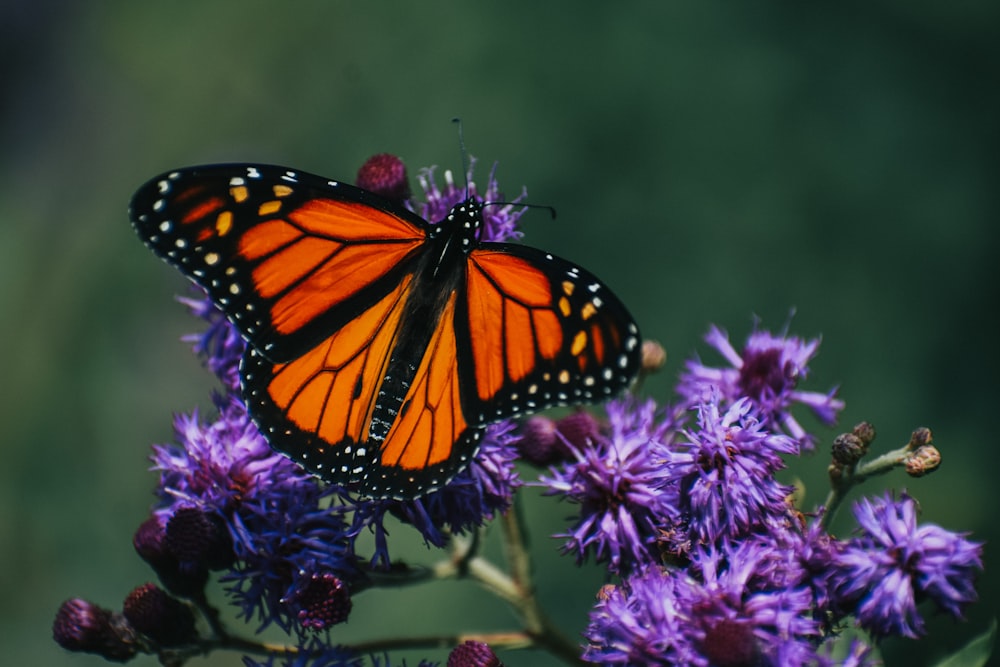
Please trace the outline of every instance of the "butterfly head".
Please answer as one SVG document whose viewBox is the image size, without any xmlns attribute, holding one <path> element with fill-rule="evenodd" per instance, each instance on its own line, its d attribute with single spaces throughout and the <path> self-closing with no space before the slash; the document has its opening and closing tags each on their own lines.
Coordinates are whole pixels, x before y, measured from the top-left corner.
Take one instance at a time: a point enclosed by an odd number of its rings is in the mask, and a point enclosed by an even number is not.
<svg viewBox="0 0 1000 667">
<path fill-rule="evenodd" d="M 435 237 L 445 235 L 461 241 L 463 251 L 469 252 L 478 244 L 480 231 L 483 226 L 483 204 L 474 198 L 469 197 L 452 208 L 446 217 L 433 227 L 430 236 Z"/>
</svg>

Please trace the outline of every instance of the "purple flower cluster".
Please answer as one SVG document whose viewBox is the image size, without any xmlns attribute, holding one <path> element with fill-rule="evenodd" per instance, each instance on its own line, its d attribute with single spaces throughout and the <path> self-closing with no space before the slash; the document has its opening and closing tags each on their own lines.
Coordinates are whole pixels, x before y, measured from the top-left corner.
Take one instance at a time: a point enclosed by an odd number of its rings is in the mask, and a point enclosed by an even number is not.
<svg viewBox="0 0 1000 667">
<path fill-rule="evenodd" d="M 858 624 L 878 638 L 894 635 L 916 638 L 924 633 L 924 623 L 917 609 L 917 600 L 930 599 L 942 610 L 957 618 L 962 616 L 962 608 L 976 599 L 973 576 L 982 566 L 980 545 L 935 525 L 917 525 L 917 502 L 905 494 L 899 500 L 889 496 L 862 500 L 856 504 L 854 513 L 860 527 L 860 535 L 846 542 L 834 555 L 829 577 L 831 596 L 838 608 L 851 610 L 856 616 Z"/>
<path fill-rule="evenodd" d="M 862 534 L 841 540 L 825 532 L 822 507 L 807 518 L 793 506 L 793 488 L 780 483 L 775 474 L 815 440 L 788 411 L 793 403 L 806 403 L 822 423 L 831 423 L 844 404 L 832 396 L 797 388 L 819 343 L 755 330 L 740 356 L 719 329 L 713 328 L 707 337 L 733 367 L 718 369 L 690 361 L 678 384 L 679 404 L 671 409 L 657 409 L 651 401 L 613 402 L 607 406 L 608 429 L 581 440 L 563 443 L 573 455 L 539 478 L 547 491 L 579 506 L 572 530 L 556 536 L 580 562 L 589 556 L 604 564 L 617 582 L 601 589 L 586 632 L 585 660 L 600 664 L 643 665 L 872 665 L 871 649 L 858 642 L 834 651 L 840 627 L 852 622 L 876 640 L 892 635 L 918 637 L 924 629 L 916 601 L 927 599 L 956 618 L 975 597 L 973 579 L 981 567 L 981 545 L 936 526 L 918 526 L 915 502 L 907 496 L 861 500 L 854 511 Z"/>
<path fill-rule="evenodd" d="M 718 368 L 706 366 L 696 359 L 688 361 L 678 386 L 682 406 L 695 407 L 709 399 L 717 392 L 726 403 L 748 398 L 760 414 L 775 430 L 788 434 L 806 448 L 814 447 L 816 441 L 789 412 L 793 404 L 805 405 L 824 425 L 834 425 L 838 411 L 843 409 L 844 403 L 834 397 L 836 388 L 825 394 L 797 389 L 798 382 L 806 378 L 808 371 L 807 363 L 815 355 L 819 345 L 819 339 L 807 341 L 794 337 L 781 336 L 758 330 L 750 335 L 741 354 L 733 347 L 725 331 L 713 326 L 705 336 L 706 342 L 718 351 L 732 367 Z"/>
</svg>

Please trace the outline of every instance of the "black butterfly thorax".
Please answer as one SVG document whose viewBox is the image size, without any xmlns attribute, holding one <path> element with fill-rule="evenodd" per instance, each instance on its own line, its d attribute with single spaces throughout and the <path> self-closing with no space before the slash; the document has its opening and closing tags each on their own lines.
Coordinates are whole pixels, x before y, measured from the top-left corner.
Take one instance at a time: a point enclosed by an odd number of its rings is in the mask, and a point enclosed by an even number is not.
<svg viewBox="0 0 1000 667">
<path fill-rule="evenodd" d="M 478 235 L 483 224 L 482 204 L 471 197 L 453 208 L 443 220 L 429 226 L 426 243 L 421 247 L 413 269 L 413 282 L 405 304 L 400 328 L 374 405 L 369 432 L 369 442 L 382 442 L 399 415 L 405 412 L 408 406 L 404 401 L 424 355 L 428 350 L 435 327 L 453 295 L 464 293 L 468 254 L 479 244 Z"/>
</svg>

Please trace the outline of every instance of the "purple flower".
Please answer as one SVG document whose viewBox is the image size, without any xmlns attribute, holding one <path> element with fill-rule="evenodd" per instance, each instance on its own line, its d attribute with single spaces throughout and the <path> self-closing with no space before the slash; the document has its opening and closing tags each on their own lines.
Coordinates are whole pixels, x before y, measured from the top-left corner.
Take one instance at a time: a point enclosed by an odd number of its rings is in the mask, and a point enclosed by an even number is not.
<svg viewBox="0 0 1000 667">
<path fill-rule="evenodd" d="M 917 526 L 917 503 L 905 493 L 898 501 L 888 494 L 880 498 L 860 500 L 853 510 L 861 528 L 861 535 L 851 540 L 835 560 L 831 577 L 831 589 L 838 607 L 856 616 L 858 624 L 877 637 L 900 634 L 914 639 L 924 633 L 924 624 L 916 605 L 927 597 L 955 618 L 961 617 L 963 607 L 975 600 L 974 577 L 982 568 L 982 545 L 935 525 Z"/>
<path fill-rule="evenodd" d="M 702 584 L 697 590 L 694 606 L 700 613 L 699 621 L 705 629 L 703 650 L 712 657 L 715 664 L 747 664 L 738 660 L 723 660 L 722 655 L 740 656 L 759 655 L 767 658 L 764 664 L 789 665 L 805 664 L 814 654 L 815 645 L 820 636 L 820 624 L 813 616 L 813 596 L 809 587 L 792 579 L 779 586 L 774 585 L 772 577 L 764 574 L 780 557 L 774 545 L 764 541 L 747 541 L 730 548 L 697 551 L 693 560 L 693 570 L 698 572 Z M 748 645 L 749 640 L 731 632 L 735 628 L 742 628 L 744 633 L 752 636 L 753 651 Z M 727 647 L 724 641 L 728 638 L 740 639 Z"/>
<path fill-rule="evenodd" d="M 756 330 L 751 333 L 741 356 L 733 347 L 724 331 L 713 325 L 704 339 L 731 364 L 732 368 L 713 368 L 694 360 L 688 361 L 679 381 L 678 390 L 685 405 L 695 406 L 711 399 L 712 392 L 719 391 L 725 401 L 731 402 L 749 396 L 768 429 L 780 429 L 797 440 L 805 447 L 813 447 L 815 441 L 789 412 L 794 403 L 806 405 L 823 424 L 832 425 L 845 403 L 834 397 L 836 388 L 827 394 L 797 390 L 798 382 L 806 377 L 808 370 L 807 363 L 817 352 L 819 339 L 807 341 L 795 337 L 777 336 L 765 331 Z"/>
<path fill-rule="evenodd" d="M 526 195 L 526 190 L 522 188 L 521 194 L 513 200 L 506 200 L 500 189 L 495 177 L 495 166 L 489 175 L 485 192 L 481 196 L 472 177 L 475 159 L 471 159 L 466 177 L 468 188 L 456 186 L 451 170 L 444 172 L 444 188 L 439 188 L 433 168 L 421 170 L 418 176 L 418 182 L 424 194 L 425 201 L 417 205 L 417 212 L 432 224 L 440 221 L 457 205 L 471 195 L 490 205 L 483 208 L 484 223 L 480 233 L 482 241 L 499 241 L 516 240 L 522 236 L 515 226 L 525 209 L 515 207 Z"/>
<path fill-rule="evenodd" d="M 653 567 L 629 577 L 621 586 L 606 585 L 602 590 L 597 604 L 590 615 L 590 623 L 584 634 L 588 642 L 582 657 L 587 661 L 605 665 L 708 665 L 707 659 L 700 655 L 696 647 L 703 637 L 701 631 L 694 622 L 687 595 L 693 583 L 678 573 Z"/>
<path fill-rule="evenodd" d="M 237 561 L 224 578 L 247 619 L 257 618 L 262 627 L 274 622 L 284 629 L 301 629 L 297 591 L 317 576 L 332 574 L 348 580 L 357 576 L 346 521 L 324 501 L 331 493 L 294 463 L 271 449 L 249 418 L 242 403 L 233 396 L 220 399 L 218 420 L 204 424 L 197 414 L 176 417 L 175 426 L 180 445 L 154 446 L 154 468 L 162 473 L 157 491 L 164 504 L 156 511 L 169 531 L 171 520 L 188 507 L 215 514 L 225 522 Z"/>
<path fill-rule="evenodd" d="M 788 509 L 785 500 L 793 488 L 777 483 L 774 473 L 784 467 L 781 454 L 798 454 L 798 442 L 786 436 L 769 433 L 757 416 L 758 412 L 748 398 L 739 399 L 723 412 L 720 408 L 718 393 L 698 407 L 698 428 L 685 432 L 686 441 L 676 446 L 669 476 L 680 492 L 680 505 L 693 540 L 711 545 L 723 537 L 733 539 L 746 534 L 770 520 L 784 516 Z"/>
<path fill-rule="evenodd" d="M 159 511 L 171 516 L 178 506 L 191 506 L 215 510 L 224 516 L 232 507 L 289 492 L 302 485 L 315 485 L 315 480 L 292 461 L 272 450 L 250 419 L 242 402 L 233 396 L 215 398 L 219 414 L 214 422 L 204 423 L 196 409 L 191 415 L 177 415 L 174 425 L 178 445 L 154 445 L 153 450 L 153 469 L 161 472 L 157 491 L 164 505 Z"/>
<path fill-rule="evenodd" d="M 348 582 L 357 580 L 359 575 L 347 523 L 336 508 L 328 508 L 323 501 L 331 494 L 315 485 L 300 485 L 283 494 L 248 502 L 233 517 L 237 562 L 230 572 L 222 577 L 247 620 L 256 619 L 262 628 L 274 623 L 286 631 L 321 630 L 345 620 L 350 610 Z"/>
<path fill-rule="evenodd" d="M 692 572 L 651 567 L 627 578 L 620 587 L 608 587 L 593 611 L 585 636 L 589 642 L 583 659 L 601 664 L 722 666 L 755 664 L 778 665 L 802 665 L 813 659 L 821 628 L 811 615 L 811 594 L 805 587 L 757 591 L 750 585 L 762 560 L 768 557 L 765 550 L 747 545 L 724 557 L 718 551 L 698 551 L 695 557 L 698 575 L 692 577 Z"/>
<path fill-rule="evenodd" d="M 552 469 L 551 474 L 540 476 L 540 483 L 547 487 L 546 495 L 563 495 L 581 508 L 572 531 L 555 537 L 566 538 L 564 552 L 575 553 L 579 563 L 592 554 L 598 562 L 609 561 L 613 571 L 626 571 L 655 559 L 650 549 L 659 533 L 659 528 L 675 520 L 678 514 L 678 499 L 668 475 L 674 455 L 668 446 L 674 425 L 671 420 L 659 415 L 653 402 L 613 401 L 606 406 L 612 434 L 608 437 L 597 437 L 578 448 L 566 441 L 566 446 L 575 453 L 575 461 Z"/>
</svg>

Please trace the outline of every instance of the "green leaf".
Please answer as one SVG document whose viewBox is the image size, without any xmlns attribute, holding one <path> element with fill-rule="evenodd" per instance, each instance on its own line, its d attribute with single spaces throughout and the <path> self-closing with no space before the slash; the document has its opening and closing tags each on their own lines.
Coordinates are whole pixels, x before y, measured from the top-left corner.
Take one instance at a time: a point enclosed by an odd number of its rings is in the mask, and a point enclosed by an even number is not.
<svg viewBox="0 0 1000 667">
<path fill-rule="evenodd" d="M 972 639 L 963 647 L 950 656 L 937 663 L 934 667 L 981 667 L 986 665 L 993 651 L 997 630 L 997 620 L 994 618 L 988 630 Z"/>
</svg>

